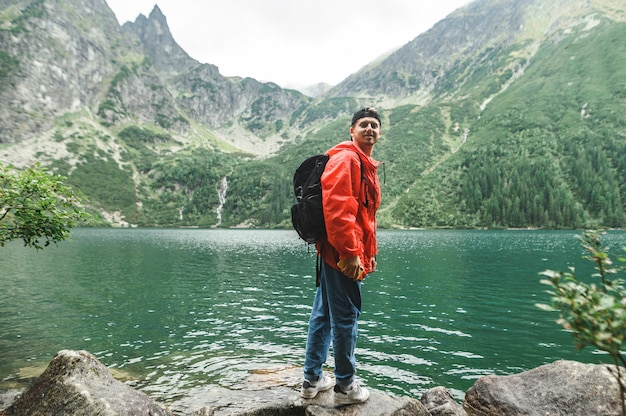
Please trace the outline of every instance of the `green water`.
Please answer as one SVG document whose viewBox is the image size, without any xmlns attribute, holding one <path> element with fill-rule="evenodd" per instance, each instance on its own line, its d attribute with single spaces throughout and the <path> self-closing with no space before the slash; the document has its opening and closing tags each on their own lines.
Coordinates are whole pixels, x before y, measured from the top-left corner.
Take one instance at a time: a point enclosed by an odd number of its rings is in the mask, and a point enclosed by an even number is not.
<svg viewBox="0 0 626 416">
<path fill-rule="evenodd" d="M 135 387 L 163 400 L 174 400 L 201 386 L 231 387 L 243 382 L 251 370 L 286 365 L 302 365 L 308 316 L 314 293 L 314 256 L 292 231 L 235 230 L 80 229 L 73 232 L 71 240 L 38 252 L 14 242 L 0 249 L 0 390 L 32 381 L 30 370 L 42 370 L 59 349 L 83 349 L 92 352 L 106 365 L 133 377 Z M 517 373 L 561 358 L 588 362 L 609 362 L 608 357 L 589 348 L 576 352 L 571 337 L 554 323 L 555 316 L 533 306 L 548 299 L 538 273 L 547 269 L 563 270 L 575 265 L 582 275 L 591 275 L 591 266 L 581 260 L 582 253 L 574 232 L 514 231 L 380 231 L 379 271 L 367 277 L 363 285 L 364 310 L 360 322 L 357 349 L 359 376 L 368 386 L 392 393 L 419 397 L 424 390 L 441 385 L 460 398 L 480 375 Z M 616 250 L 626 244 L 626 232 L 611 232 L 604 240 Z"/>
</svg>

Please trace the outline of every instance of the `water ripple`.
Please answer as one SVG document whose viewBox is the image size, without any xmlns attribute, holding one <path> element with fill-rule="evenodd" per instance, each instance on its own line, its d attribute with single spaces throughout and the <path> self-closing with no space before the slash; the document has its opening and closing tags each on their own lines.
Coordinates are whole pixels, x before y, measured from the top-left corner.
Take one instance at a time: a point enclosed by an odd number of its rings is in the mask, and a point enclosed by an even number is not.
<svg viewBox="0 0 626 416">
<path fill-rule="evenodd" d="M 93 230 L 76 230 L 71 241 L 35 254 L 16 243 L 3 247 L 0 305 L 0 381 L 27 383 L 31 368 L 43 368 L 59 349 L 85 349 L 94 353 L 104 364 L 132 379 L 131 384 L 157 397 L 171 401 L 197 389 L 232 388 L 244 383 L 251 371 L 279 365 L 302 366 L 309 314 L 315 290 L 315 255 L 290 231 L 246 230 Z M 444 231 L 384 231 L 379 234 L 378 270 L 363 282 L 363 305 L 357 346 L 358 374 L 368 386 L 397 394 L 417 396 L 426 389 L 439 385 L 446 387 L 457 397 L 482 375 L 516 373 L 560 358 L 592 362 L 608 358 L 594 351 L 575 351 L 571 337 L 556 326 L 555 317 L 533 307 L 545 294 L 537 273 L 549 268 L 560 270 L 572 264 L 584 271 L 574 232 Z M 622 248 L 626 233 L 610 233 L 609 244 Z M 332 371 L 332 349 L 327 368 Z"/>
</svg>

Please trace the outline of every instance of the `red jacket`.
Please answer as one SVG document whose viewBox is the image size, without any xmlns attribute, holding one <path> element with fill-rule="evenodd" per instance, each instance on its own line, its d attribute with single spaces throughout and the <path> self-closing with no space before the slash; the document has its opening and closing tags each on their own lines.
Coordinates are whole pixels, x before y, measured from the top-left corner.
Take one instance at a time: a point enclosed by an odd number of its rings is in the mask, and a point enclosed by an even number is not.
<svg viewBox="0 0 626 416">
<path fill-rule="evenodd" d="M 351 141 L 344 141 L 325 152 L 330 156 L 321 179 L 323 206 L 327 236 L 316 244 L 317 251 L 328 264 L 339 270 L 336 264 L 339 260 L 359 255 L 364 269 L 364 276 L 371 271 L 371 260 L 378 252 L 376 236 L 376 213 L 381 201 L 381 192 L 377 172 L 379 162 L 363 153 L 358 146 Z M 362 179 L 361 164 L 363 168 L 364 179 Z"/>
</svg>

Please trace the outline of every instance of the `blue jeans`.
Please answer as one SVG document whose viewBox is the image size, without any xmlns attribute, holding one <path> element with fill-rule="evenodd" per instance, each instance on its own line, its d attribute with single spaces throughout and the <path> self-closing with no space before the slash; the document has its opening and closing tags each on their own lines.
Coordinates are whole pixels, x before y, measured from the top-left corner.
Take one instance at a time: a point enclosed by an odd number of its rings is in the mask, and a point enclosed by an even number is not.
<svg viewBox="0 0 626 416">
<path fill-rule="evenodd" d="M 333 352 L 335 363 L 335 378 L 338 385 L 346 386 L 352 383 L 356 370 L 355 350 L 358 328 L 358 320 L 361 309 L 361 282 L 351 280 L 342 273 L 322 261 L 320 285 L 317 289 L 310 317 L 304 365 L 304 378 L 313 382 L 318 380 L 322 373 L 322 366 L 326 362 L 332 338 Z"/>
</svg>

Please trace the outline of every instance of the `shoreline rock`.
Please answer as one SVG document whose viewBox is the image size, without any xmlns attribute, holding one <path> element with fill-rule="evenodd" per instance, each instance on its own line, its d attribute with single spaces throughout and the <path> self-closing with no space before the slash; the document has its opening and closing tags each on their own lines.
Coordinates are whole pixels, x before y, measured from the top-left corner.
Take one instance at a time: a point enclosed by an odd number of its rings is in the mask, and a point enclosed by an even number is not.
<svg viewBox="0 0 626 416">
<path fill-rule="evenodd" d="M 480 377 L 466 393 L 462 404 L 457 402 L 445 387 L 436 387 L 425 392 L 419 400 L 410 397 L 390 395 L 370 388 L 371 396 L 367 402 L 359 405 L 335 406 L 332 390 L 318 394 L 316 398 L 309 400 L 301 399 L 298 391 L 301 380 L 301 367 L 287 367 L 253 372 L 238 391 L 213 386 L 193 389 L 184 397 L 168 404 L 159 403 L 147 395 L 114 378 L 110 370 L 87 351 L 62 350 L 56 354 L 46 369 L 31 387 L 21 392 L 13 390 L 0 393 L 0 416 L 37 416 L 42 415 L 71 416 L 86 415 L 111 416 L 116 415 L 141 416 L 265 416 L 269 415 L 292 416 L 357 416 L 486 416 L 557 415 L 580 416 L 621 414 L 621 398 L 618 384 L 610 366 L 597 364 L 584 364 L 573 361 L 557 361 L 516 375 Z"/>
<path fill-rule="evenodd" d="M 164 416 L 172 416 L 171 411 L 158 404 L 148 396 L 113 378 L 111 372 L 94 356 L 86 351 L 62 350 L 56 354 L 46 369 L 29 389 L 19 395 L 9 407 L 2 412 L 2 416 L 87 415 L 97 415 L 108 416 L 118 415 L 137 416 L 141 415 Z"/>
<path fill-rule="evenodd" d="M 621 415 L 621 402 L 619 386 L 615 377 L 611 372 L 613 366 L 590 364 L 561 360 L 518 374 L 506 376 L 486 376 L 479 379 L 466 393 L 463 405 L 469 416 L 498 415 L 530 415 L 534 414 L 579 416 L 602 415 Z"/>
<path fill-rule="evenodd" d="M 114 416 L 120 415 L 129 416 L 178 416 L 263 415 L 300 416 L 305 414 L 310 416 L 337 415 L 382 416 L 387 415 L 404 416 L 431 416 L 430 412 L 417 400 L 407 397 L 390 395 L 371 389 L 371 398 L 366 403 L 339 407 L 335 405 L 332 391 L 322 392 L 315 399 L 305 400 L 300 398 L 298 389 L 302 370 L 295 367 L 253 373 L 244 389 L 234 390 L 213 387 L 198 389 L 181 399 L 167 405 L 159 403 L 145 394 L 114 378 L 108 368 L 87 351 L 62 350 L 56 354 L 46 369 L 30 388 L 14 396 L 7 408 L 0 412 L 0 416 L 42 416 L 46 415 L 65 416 L 83 415 Z"/>
</svg>

